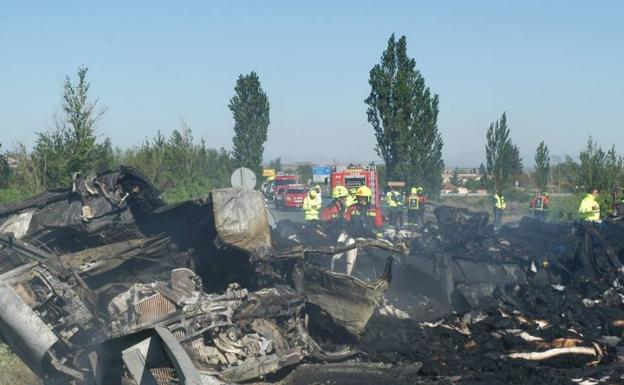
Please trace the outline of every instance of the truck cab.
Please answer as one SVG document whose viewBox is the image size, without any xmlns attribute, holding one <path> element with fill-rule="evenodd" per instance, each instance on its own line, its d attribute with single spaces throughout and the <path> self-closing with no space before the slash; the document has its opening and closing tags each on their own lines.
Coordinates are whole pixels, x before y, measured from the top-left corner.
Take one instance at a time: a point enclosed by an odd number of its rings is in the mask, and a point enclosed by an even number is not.
<svg viewBox="0 0 624 385">
<path fill-rule="evenodd" d="M 271 183 L 270 190 L 270 195 L 269 199 L 274 200 L 277 198 L 278 189 L 283 190 L 282 187 L 293 184 L 298 184 L 299 180 L 298 176 L 293 174 L 277 174 Z"/>
<path fill-rule="evenodd" d="M 369 166 L 367 167 L 349 167 L 339 170 L 332 170 L 330 177 L 332 190 L 336 186 L 340 185 L 344 186 L 348 189 L 357 188 L 361 186 L 366 186 L 371 188 L 373 200 L 372 203 L 379 208 L 381 203 L 378 176 L 375 166 Z"/>
</svg>

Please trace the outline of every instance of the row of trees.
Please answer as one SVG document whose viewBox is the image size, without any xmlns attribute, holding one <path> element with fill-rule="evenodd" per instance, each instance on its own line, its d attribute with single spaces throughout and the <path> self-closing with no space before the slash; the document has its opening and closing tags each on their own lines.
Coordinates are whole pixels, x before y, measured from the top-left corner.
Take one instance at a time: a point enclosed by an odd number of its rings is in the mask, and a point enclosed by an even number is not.
<svg viewBox="0 0 624 385">
<path fill-rule="evenodd" d="M 250 168 L 261 175 L 262 158 L 269 125 L 270 104 L 255 72 L 239 76 L 229 106 L 234 119 L 233 149 L 231 153 L 222 148 L 218 150 L 209 147 L 205 141 L 194 138 L 191 128 L 185 126 L 166 137 L 159 132 L 152 138 L 148 138 L 140 145 L 126 150 L 114 149 L 109 138 L 97 141 L 97 125 L 107 110 L 98 106 L 98 99 L 90 100 L 89 95 L 90 84 L 87 80 L 88 68 L 79 67 L 76 80 L 66 77 L 63 90 L 62 115 L 55 118 L 51 129 L 38 133 L 33 150 L 29 152 L 21 143 L 11 154 L 18 166 L 14 171 L 10 170 L 6 155 L 0 157 L 0 203 L 18 199 L 45 189 L 69 186 L 74 172 L 89 174 L 119 164 L 131 165 L 139 169 L 162 191 L 168 200 L 175 201 L 200 196 L 212 189 L 229 185 L 230 175 L 234 168 L 242 166 Z"/>
<path fill-rule="evenodd" d="M 133 166 L 142 171 L 155 185 L 159 190 L 164 191 L 164 197 L 169 201 L 178 201 L 200 196 L 213 189 L 228 186 L 230 182 L 230 176 L 234 168 L 234 160 L 228 152 L 222 148 L 218 150 L 209 148 L 203 139 L 198 141 L 194 137 L 190 127 L 186 126 L 179 130 L 174 130 L 169 137 L 165 137 L 159 132 L 150 140 L 146 140 L 142 145 L 118 154 L 114 164 L 125 164 Z"/>
<path fill-rule="evenodd" d="M 213 188 L 227 185 L 229 175 L 234 167 L 248 167 L 260 176 L 263 152 L 270 122 L 270 105 L 256 72 L 239 76 L 234 89 L 235 93 L 228 105 L 234 117 L 233 148 L 231 152 L 209 148 L 203 140 L 196 141 L 190 128 L 185 126 L 166 137 L 159 132 L 139 146 L 123 151 L 118 149 L 114 150 L 110 140 L 97 141 L 96 126 L 106 112 L 106 108 L 99 108 L 97 99 L 90 101 L 88 97 L 90 86 L 86 79 L 88 71 L 87 67 L 79 67 L 75 83 L 67 76 L 64 86 L 62 116 L 56 118 L 52 129 L 38 133 L 34 149 L 30 153 L 21 145 L 13 155 L 18 161 L 19 167 L 12 183 L 28 194 L 48 188 L 69 186 L 73 172 L 90 173 L 118 164 L 132 165 L 142 171 L 172 200 L 191 198 Z M 379 144 L 376 151 L 385 159 L 388 179 L 400 178 L 436 191 L 440 183 L 443 164 L 441 157 L 442 141 L 437 129 L 438 97 L 425 86 L 424 78 L 415 68 L 415 61 L 407 57 L 405 36 L 397 40 L 392 36 L 381 63 L 371 71 L 371 94 L 366 100 L 369 106 L 368 119 L 374 125 Z M 312 171 L 310 166 L 300 166 L 296 171 L 304 181 L 312 178 Z M 281 159 L 277 158 L 269 164 L 276 169 L 281 169 Z M 2 162 L 0 162 L 0 183 L 9 183 L 9 176 L 2 178 Z M 394 106 L 402 106 L 398 112 Z"/>
<path fill-rule="evenodd" d="M 98 100 L 89 100 L 90 83 L 86 80 L 88 69 L 80 66 L 75 82 L 67 76 L 64 86 L 61 117 L 55 118 L 53 128 L 37 134 L 35 146 L 30 153 L 21 144 L 12 155 L 18 159 L 18 172 L 11 174 L 6 157 L 0 155 L 0 188 L 12 184 L 27 193 L 68 185 L 74 172 L 90 173 L 120 163 L 132 165 L 144 172 L 172 200 L 184 199 L 200 195 L 209 189 L 227 185 L 233 168 L 244 166 L 261 175 L 264 148 L 270 122 L 270 103 L 255 72 L 239 76 L 228 105 L 234 119 L 233 151 L 209 148 L 205 141 L 195 139 L 190 128 L 185 126 L 166 137 L 159 132 L 139 146 L 125 151 L 114 150 L 110 139 L 97 140 L 96 127 L 107 109 L 98 107 Z M 416 61 L 408 56 L 405 35 L 397 39 L 392 34 L 379 63 L 371 69 L 369 80 L 371 91 L 366 99 L 368 120 L 373 128 L 377 143 L 375 150 L 384 161 L 384 180 L 404 180 L 408 186 L 421 185 L 430 193 L 436 194 L 440 189 L 443 166 L 442 149 L 444 144 L 438 129 L 439 97 L 427 87 L 423 76 L 416 68 Z M 479 169 L 484 176 L 485 186 L 492 191 L 503 192 L 522 174 L 523 166 L 518 147 L 512 142 L 506 112 L 486 130 L 486 164 Z M 604 151 L 590 138 L 586 149 L 580 154 L 578 162 L 569 157 L 557 167 L 558 175 L 564 174 L 568 188 L 579 189 L 594 187 L 606 189 L 621 182 L 622 158 L 617 155 L 614 148 Z M 534 179 L 539 190 L 545 190 L 550 172 L 550 156 L 548 146 L 543 141 L 536 150 Z M 295 171 L 305 180 L 311 179 L 311 167 L 302 166 Z M 281 158 L 270 161 L 270 167 L 281 170 Z"/>
<path fill-rule="evenodd" d="M 405 35 L 397 39 L 392 34 L 380 60 L 371 70 L 369 80 L 371 91 L 366 99 L 368 120 L 372 126 L 377 140 L 376 152 L 384 161 L 387 180 L 404 180 L 408 186 L 421 185 L 431 194 L 435 194 L 440 190 L 443 165 L 442 154 L 443 143 L 437 125 L 437 118 L 439 110 L 439 97 L 426 86 L 424 77 L 416 68 L 416 61 L 407 55 L 407 47 Z M 567 155 L 564 163 L 555 166 L 557 175 L 564 178 L 557 184 L 569 191 L 580 191 L 592 188 L 608 190 L 624 182 L 622 175 L 622 160 L 613 147 L 606 152 L 590 138 L 586 147 L 579 155 L 578 161 Z M 518 146 L 513 143 L 505 112 L 499 119 L 491 123 L 486 131 L 485 164 L 480 166 L 480 172 L 483 177 L 476 187 L 485 187 L 494 192 L 502 193 L 510 188 L 514 181 L 523 179 L 523 163 Z M 551 173 L 550 150 L 543 140 L 536 148 L 533 180 L 539 190 L 546 191 Z"/>
<path fill-rule="evenodd" d="M 557 174 L 561 176 L 558 187 L 563 187 L 567 191 L 580 193 L 594 188 L 610 192 L 613 188 L 618 189 L 624 182 L 623 158 L 617 154 L 614 145 L 607 151 L 603 150 L 590 136 L 586 146 L 578 155 L 578 161 L 567 154 L 564 162 L 555 166 Z M 523 169 L 518 147 L 511 142 L 510 133 L 505 112 L 500 119 L 490 125 L 487 133 L 486 156 L 487 160 L 486 173 L 486 182 L 491 191 L 502 192 L 510 187 L 512 181 L 518 179 Z M 546 191 L 551 174 L 551 161 L 549 147 L 542 140 L 536 149 L 535 156 L 534 170 L 532 177 L 536 187 L 541 191 Z"/>
</svg>

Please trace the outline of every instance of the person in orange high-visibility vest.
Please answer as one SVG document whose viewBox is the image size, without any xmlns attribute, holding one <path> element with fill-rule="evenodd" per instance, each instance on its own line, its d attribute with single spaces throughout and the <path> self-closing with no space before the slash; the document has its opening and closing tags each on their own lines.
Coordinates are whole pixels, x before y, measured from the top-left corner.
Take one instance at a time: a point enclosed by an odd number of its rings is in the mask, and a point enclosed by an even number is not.
<svg viewBox="0 0 624 385">
<path fill-rule="evenodd" d="M 546 218 L 549 207 L 549 197 L 548 193 L 539 193 L 530 201 L 530 207 L 533 212 L 533 214 L 536 219 L 543 220 Z"/>
<path fill-rule="evenodd" d="M 378 237 L 382 236 L 381 229 L 383 225 L 381 210 L 377 207 L 373 206 L 371 202 L 372 193 L 371 189 L 366 186 L 360 186 L 356 192 L 357 204 L 349 207 L 345 214 L 345 218 L 349 232 L 352 236 L 359 237 Z"/>
<path fill-rule="evenodd" d="M 323 222 L 338 221 L 342 221 L 344 218 L 345 211 L 347 207 L 346 200 L 349 195 L 348 191 L 345 186 L 338 185 L 332 189 L 331 195 L 333 199 L 331 203 L 321 211 L 320 220 Z"/>
</svg>

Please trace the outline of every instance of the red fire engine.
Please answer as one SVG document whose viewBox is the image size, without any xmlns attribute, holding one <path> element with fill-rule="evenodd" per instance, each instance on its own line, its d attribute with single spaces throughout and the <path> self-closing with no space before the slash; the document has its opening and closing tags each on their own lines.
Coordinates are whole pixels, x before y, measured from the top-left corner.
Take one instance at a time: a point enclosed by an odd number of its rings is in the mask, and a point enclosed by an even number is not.
<svg viewBox="0 0 624 385">
<path fill-rule="evenodd" d="M 275 203 L 275 207 L 279 209 L 302 208 L 303 202 L 308 194 L 308 189 L 304 185 L 296 184 L 291 184 L 293 185 L 279 186 L 276 194 Z"/>
<path fill-rule="evenodd" d="M 271 183 L 270 188 L 269 195 L 270 193 L 270 199 L 275 199 L 277 190 L 279 187 L 288 185 L 293 184 L 297 184 L 299 180 L 298 176 L 293 174 L 278 174 Z"/>
<path fill-rule="evenodd" d="M 377 171 L 374 166 L 365 168 L 359 167 L 350 167 L 340 171 L 332 171 L 330 179 L 332 189 L 336 186 L 340 185 L 344 186 L 348 189 L 357 188 L 360 186 L 364 185 L 370 188 L 374 199 L 373 203 L 378 207 L 380 207 L 380 194 Z"/>
</svg>

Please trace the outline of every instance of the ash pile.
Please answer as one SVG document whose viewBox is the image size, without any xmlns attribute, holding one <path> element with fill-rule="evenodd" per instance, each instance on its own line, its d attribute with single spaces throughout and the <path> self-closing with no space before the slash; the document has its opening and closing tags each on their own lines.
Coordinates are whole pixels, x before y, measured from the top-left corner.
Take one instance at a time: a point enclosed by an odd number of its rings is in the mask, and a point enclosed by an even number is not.
<svg viewBox="0 0 624 385">
<path fill-rule="evenodd" d="M 548 224 L 525 218 L 518 227 L 492 231 L 487 215 L 443 206 L 435 210 L 437 221 L 420 228 L 387 231 L 383 239 L 352 238 L 341 226 L 306 225 L 283 221 L 271 229 L 263 197 L 257 192 L 238 189 L 215 190 L 204 198 L 166 206 L 155 187 L 133 168 L 122 167 L 90 177 L 75 176 L 72 187 L 45 192 L 18 204 L 0 209 L 0 334 L 4 342 L 47 384 L 229 384 L 233 383 L 326 384 L 622 383 L 621 339 L 624 328 L 623 225 L 616 222 L 605 224 Z"/>
<path fill-rule="evenodd" d="M 386 230 L 384 239 L 404 252 L 393 254 L 392 278 L 379 307 L 354 345 L 359 351 L 359 360 L 398 366 L 417 363 L 423 365 L 417 375 L 403 383 L 441 384 L 619 384 L 624 382 L 624 269 L 624 225 L 617 217 L 600 224 L 586 222 L 548 223 L 525 216 L 516 227 L 504 227 L 495 232 L 486 214 L 441 205 L 434 210 L 436 221 L 417 228 Z M 359 250 L 352 266 L 343 255 L 329 261 L 307 259 L 330 270 L 339 271 L 370 283 L 383 268 L 385 258 L 392 252 L 379 248 Z M 296 242 L 305 245 L 318 245 L 336 237 L 331 230 L 283 222 L 278 224 L 283 243 Z M 328 347 L 336 340 L 328 340 Z"/>
</svg>

